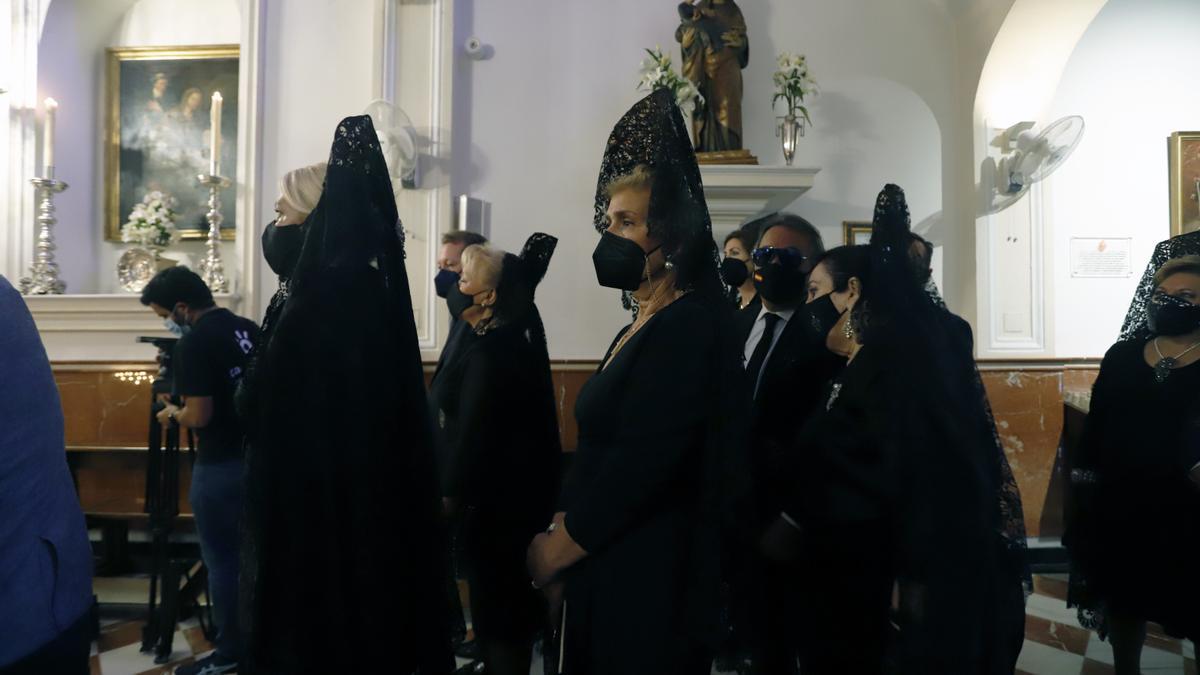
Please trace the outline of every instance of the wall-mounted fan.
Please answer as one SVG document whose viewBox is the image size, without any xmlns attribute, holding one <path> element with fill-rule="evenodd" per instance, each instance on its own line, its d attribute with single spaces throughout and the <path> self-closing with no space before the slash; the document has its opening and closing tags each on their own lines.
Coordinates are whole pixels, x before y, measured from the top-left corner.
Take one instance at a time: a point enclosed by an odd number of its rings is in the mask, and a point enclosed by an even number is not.
<svg viewBox="0 0 1200 675">
<path fill-rule="evenodd" d="M 418 187 L 416 180 L 419 154 L 417 145 L 418 137 L 410 119 L 400 108 L 384 100 L 375 100 L 368 104 L 364 113 L 370 117 L 378 135 L 389 173 L 394 180 L 400 180 L 403 187 L 410 189 Z"/>
<path fill-rule="evenodd" d="M 1032 130 L 1032 123 L 1024 122 L 1006 130 L 993 142 L 1005 152 L 996 165 L 994 176 L 982 176 L 984 185 L 993 185 L 985 210 L 989 213 L 996 213 L 1010 206 L 1021 198 L 1032 185 L 1045 179 L 1062 165 L 1082 140 L 1085 124 L 1082 117 L 1075 115 L 1061 118 L 1053 122 L 1036 134 Z"/>
</svg>

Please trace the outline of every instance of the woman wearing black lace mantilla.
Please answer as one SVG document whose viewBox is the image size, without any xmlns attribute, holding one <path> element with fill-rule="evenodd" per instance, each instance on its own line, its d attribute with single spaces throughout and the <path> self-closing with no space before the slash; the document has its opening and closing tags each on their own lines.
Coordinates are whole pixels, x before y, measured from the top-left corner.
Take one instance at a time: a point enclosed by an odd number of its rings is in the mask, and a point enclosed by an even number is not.
<svg viewBox="0 0 1200 675">
<path fill-rule="evenodd" d="M 775 543 L 792 532 L 802 588 L 798 605 L 803 618 L 797 639 L 802 670 L 806 675 L 863 675 L 885 673 L 890 604 L 894 582 L 899 589 L 899 637 L 894 643 L 892 672 L 951 675 L 1012 672 L 1016 652 L 997 643 L 1014 635 L 1011 613 L 997 619 L 996 587 L 1000 554 L 1001 471 L 983 397 L 961 330 L 924 290 L 910 260 L 911 232 L 902 190 L 890 184 L 878 196 L 871 245 L 834 248 L 819 261 L 811 274 L 808 312 L 813 330 L 831 352 L 847 357 L 847 367 L 832 381 L 824 405 L 802 426 L 795 447 L 779 470 L 783 512 L 768 536 Z M 1016 575 L 1003 576 L 1018 599 L 1015 624 L 1019 627 L 1020 582 Z"/>
<path fill-rule="evenodd" d="M 243 567 L 243 626 L 249 631 L 241 673 L 291 675 L 382 672 L 437 674 L 453 670 L 445 614 L 443 545 L 439 528 L 439 502 L 424 385 L 396 207 L 385 162 L 369 117 L 346 117 L 337 127 L 320 200 L 308 216 L 286 295 L 241 395 L 253 436 L 247 459 L 247 545 Z"/>
<path fill-rule="evenodd" d="M 487 672 L 492 675 L 529 675 L 534 634 L 546 625 L 545 602 L 531 586 L 524 566 L 526 546 L 552 516 L 557 495 L 561 448 L 545 333 L 534 299 L 534 290 L 545 273 L 557 241 L 547 234 L 534 234 L 518 257 L 485 244 L 472 245 L 463 250 L 461 279 L 446 295 L 452 314 L 469 325 L 461 356 L 443 370 L 432 391 L 438 423 L 444 432 L 450 458 L 443 486 L 448 511 L 462 516 L 460 541 L 470 590 L 471 618 Z"/>
<path fill-rule="evenodd" d="M 1105 355 L 1094 388 L 1076 463 L 1071 468 L 1072 500 L 1064 541 L 1073 563 L 1068 603 L 1080 608 L 1080 622 L 1111 639 L 1117 675 L 1138 673 L 1147 620 L 1160 623 L 1169 634 L 1200 640 L 1200 586 L 1196 585 L 1200 559 L 1200 447 L 1195 443 L 1200 401 L 1200 256 L 1190 255 L 1166 261 L 1153 275 L 1153 293 L 1145 305 L 1145 337 L 1119 341 Z"/>
<path fill-rule="evenodd" d="M 723 398 L 738 370 L 733 343 L 723 344 L 722 331 L 728 309 L 718 276 L 716 251 L 695 157 L 672 94 L 660 89 L 636 104 L 618 123 L 608 141 L 598 185 L 595 224 L 602 237 L 592 257 L 600 285 L 631 293 L 638 310 L 634 322 L 619 333 L 595 375 L 581 389 L 576 406 L 580 437 L 575 462 L 550 530 L 534 539 L 529 551 L 529 566 L 536 585 L 565 584 L 565 619 L 560 652 L 562 671 L 573 675 L 709 673 L 719 622 L 719 519 L 724 510 L 717 476 L 732 484 L 739 475 L 723 466 L 729 445 L 721 441 L 724 420 L 739 418 Z"/>
</svg>

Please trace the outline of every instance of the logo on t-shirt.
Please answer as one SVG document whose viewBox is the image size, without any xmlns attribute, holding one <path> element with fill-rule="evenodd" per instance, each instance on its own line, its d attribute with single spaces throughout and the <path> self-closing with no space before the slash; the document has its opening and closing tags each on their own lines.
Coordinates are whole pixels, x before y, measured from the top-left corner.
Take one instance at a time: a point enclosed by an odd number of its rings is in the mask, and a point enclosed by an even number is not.
<svg viewBox="0 0 1200 675">
<path fill-rule="evenodd" d="M 234 332 L 235 339 L 237 339 L 239 347 L 242 349 L 243 353 L 248 354 L 253 350 L 254 346 L 248 331 L 242 330 L 238 330 Z"/>
</svg>

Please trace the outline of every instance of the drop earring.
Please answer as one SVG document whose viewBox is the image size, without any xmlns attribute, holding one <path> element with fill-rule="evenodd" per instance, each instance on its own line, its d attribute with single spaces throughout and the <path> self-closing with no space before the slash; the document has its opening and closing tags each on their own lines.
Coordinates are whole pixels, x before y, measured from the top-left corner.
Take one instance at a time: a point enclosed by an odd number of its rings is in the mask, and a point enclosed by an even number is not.
<svg viewBox="0 0 1200 675">
<path fill-rule="evenodd" d="M 845 338 L 849 340 L 854 338 L 855 332 L 851 321 L 848 317 L 844 325 L 843 334 Z"/>
</svg>

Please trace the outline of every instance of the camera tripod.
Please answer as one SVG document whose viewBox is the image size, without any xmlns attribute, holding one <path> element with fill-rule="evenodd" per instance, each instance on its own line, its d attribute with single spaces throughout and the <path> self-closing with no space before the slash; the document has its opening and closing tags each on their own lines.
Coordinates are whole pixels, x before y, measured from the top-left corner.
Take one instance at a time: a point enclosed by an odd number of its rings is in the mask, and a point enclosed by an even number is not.
<svg viewBox="0 0 1200 675">
<path fill-rule="evenodd" d="M 206 592 L 206 572 L 202 561 L 193 557 L 171 557 L 170 538 L 178 512 L 181 427 L 173 419 L 164 430 L 156 415 L 166 406 L 158 400 L 159 394 L 170 393 L 170 380 L 165 378 L 169 354 L 152 387 L 152 402 L 150 411 L 145 510 L 148 515 L 152 544 L 152 556 L 147 621 L 143 628 L 141 652 L 154 652 L 154 663 L 161 664 L 170 661 L 176 625 L 186 614 L 194 612 L 206 637 L 212 640 L 211 601 Z M 195 452 L 190 430 L 187 434 L 189 461 L 194 463 Z M 205 603 L 201 604 L 199 595 L 205 591 Z"/>
</svg>

